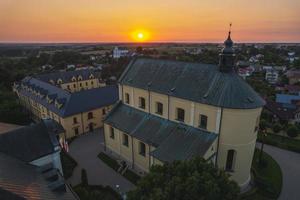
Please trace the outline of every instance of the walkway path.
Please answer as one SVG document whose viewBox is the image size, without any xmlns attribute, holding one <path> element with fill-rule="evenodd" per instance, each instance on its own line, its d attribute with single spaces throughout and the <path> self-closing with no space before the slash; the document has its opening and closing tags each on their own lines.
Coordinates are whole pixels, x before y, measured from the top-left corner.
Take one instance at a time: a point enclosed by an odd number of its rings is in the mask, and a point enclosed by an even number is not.
<svg viewBox="0 0 300 200">
<path fill-rule="evenodd" d="M 298 153 L 293 152 L 281 149 L 273 146 L 267 145 L 265 145 L 264 150 L 266 152 L 272 156 L 277 162 L 280 166 L 282 171 L 283 177 L 283 185 L 281 193 L 279 197 L 279 200 L 299 200 L 300 198 L 300 154 Z M 260 148 L 260 144 L 257 144 L 257 147 Z"/>
<path fill-rule="evenodd" d="M 108 185 L 115 189 L 117 184 L 120 185 L 120 192 L 126 192 L 134 188 L 134 185 L 122 176 L 109 167 L 96 156 L 103 150 L 103 135 L 102 130 L 99 130 L 94 133 L 90 133 L 82 136 L 76 139 L 71 143 L 69 152 L 72 157 L 78 162 L 78 166 L 75 169 L 72 177 L 68 181 L 70 184 L 75 185 L 79 184 L 81 181 L 81 170 L 82 168 L 86 169 L 88 177 L 89 184 L 94 185 Z"/>
</svg>

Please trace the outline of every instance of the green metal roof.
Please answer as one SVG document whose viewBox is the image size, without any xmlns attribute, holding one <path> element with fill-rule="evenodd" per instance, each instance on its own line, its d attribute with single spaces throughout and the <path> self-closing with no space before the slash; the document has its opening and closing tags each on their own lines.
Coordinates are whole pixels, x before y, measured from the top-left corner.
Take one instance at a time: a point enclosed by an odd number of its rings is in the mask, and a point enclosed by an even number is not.
<svg viewBox="0 0 300 200">
<path fill-rule="evenodd" d="M 219 71 L 218 66 L 209 64 L 194 63 L 144 58 L 138 58 L 131 62 L 120 78 L 119 82 L 122 84 L 168 95 L 210 105 L 227 108 L 248 109 L 262 107 L 265 103 L 263 99 L 242 79 L 234 72 L 223 73 Z"/>
<path fill-rule="evenodd" d="M 141 111 L 132 107 L 125 105 L 120 102 L 116 107 L 114 107 L 104 121 L 106 123 L 138 139 L 148 144 L 150 144 L 157 148 L 150 154 L 162 161 L 184 160 L 196 155 L 203 156 L 217 137 L 216 133 L 207 132 L 207 131 L 183 124 L 170 121 L 166 119 Z"/>
</svg>

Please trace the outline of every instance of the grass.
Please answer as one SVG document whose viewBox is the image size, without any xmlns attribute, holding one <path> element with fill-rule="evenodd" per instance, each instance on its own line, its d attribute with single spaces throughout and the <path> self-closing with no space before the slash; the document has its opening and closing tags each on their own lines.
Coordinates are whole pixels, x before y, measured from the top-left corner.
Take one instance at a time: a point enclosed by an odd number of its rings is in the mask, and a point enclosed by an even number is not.
<svg viewBox="0 0 300 200">
<path fill-rule="evenodd" d="M 134 184 L 137 185 L 138 181 L 142 178 L 141 177 L 131 170 L 127 169 L 125 173 L 123 175 L 125 178 Z"/>
<path fill-rule="evenodd" d="M 282 173 L 280 167 L 277 163 L 271 156 L 266 153 L 263 153 L 262 160 L 263 160 L 262 164 L 259 164 L 259 154 L 260 152 L 257 148 L 255 151 L 254 159 L 253 157 L 252 169 L 254 176 L 255 184 L 255 188 L 254 188 L 250 191 L 242 195 L 241 199 L 248 199 L 246 200 L 255 199 L 262 200 L 273 199 L 277 199 L 280 194 L 282 186 Z"/>
<path fill-rule="evenodd" d="M 120 168 L 120 166 L 118 162 L 109 156 L 102 152 L 100 152 L 98 156 L 99 158 L 100 159 L 110 167 L 116 171 Z M 137 183 L 141 178 L 140 176 L 131 170 L 129 169 L 127 169 L 125 173 L 123 175 L 125 178 L 131 182 L 136 185 Z"/>
<path fill-rule="evenodd" d="M 118 170 L 120 166 L 118 162 L 109 156 L 102 152 L 101 151 L 98 155 L 99 160 L 100 159 L 109 166 L 116 171 Z"/>
<path fill-rule="evenodd" d="M 73 188 L 74 192 L 79 196 L 80 200 L 120 200 L 122 199 L 120 195 L 110 187 L 109 186 L 93 185 L 84 185 L 80 184 L 74 187 Z"/>
<path fill-rule="evenodd" d="M 60 155 L 61 159 L 62 166 L 63 170 L 64 178 L 66 179 L 70 178 L 73 174 L 73 172 L 75 168 L 78 164 L 69 154 L 64 151 L 61 151 Z"/>
<path fill-rule="evenodd" d="M 292 151 L 299 153 L 300 153 L 300 140 L 295 139 L 278 135 L 272 134 L 267 134 L 264 139 L 265 143 L 271 145 L 276 146 L 280 148 Z M 263 138 L 262 134 L 258 134 L 258 141 L 260 141 L 261 142 Z"/>
</svg>

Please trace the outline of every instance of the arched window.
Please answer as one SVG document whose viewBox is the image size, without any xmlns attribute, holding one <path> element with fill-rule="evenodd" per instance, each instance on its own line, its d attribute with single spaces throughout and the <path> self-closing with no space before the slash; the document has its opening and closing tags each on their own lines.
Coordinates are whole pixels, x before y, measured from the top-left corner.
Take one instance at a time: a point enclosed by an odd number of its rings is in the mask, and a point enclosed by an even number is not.
<svg viewBox="0 0 300 200">
<path fill-rule="evenodd" d="M 227 154 L 226 165 L 226 170 L 229 171 L 233 171 L 234 169 L 235 162 L 236 156 L 236 151 L 231 149 L 232 150 L 228 150 Z"/>
</svg>

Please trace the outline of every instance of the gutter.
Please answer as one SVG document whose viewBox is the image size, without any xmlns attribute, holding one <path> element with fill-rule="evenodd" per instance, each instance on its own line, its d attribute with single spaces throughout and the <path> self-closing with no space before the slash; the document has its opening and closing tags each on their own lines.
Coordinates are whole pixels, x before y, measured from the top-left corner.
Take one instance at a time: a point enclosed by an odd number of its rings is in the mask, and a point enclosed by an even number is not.
<svg viewBox="0 0 300 200">
<path fill-rule="evenodd" d="M 219 149 L 221 132 L 222 126 L 223 111 L 223 107 L 221 107 L 221 111 L 220 124 L 218 136 L 217 149 L 216 154 L 216 158 L 215 167 L 218 167 L 218 161 Z"/>
<path fill-rule="evenodd" d="M 132 149 L 132 168 L 133 170 L 135 165 L 134 162 L 134 147 L 133 142 L 133 138 L 130 134 L 131 139 Z"/>
<path fill-rule="evenodd" d="M 170 97 L 168 93 L 167 97 L 168 95 L 168 107 L 167 105 L 168 111 L 168 115 L 167 116 L 169 121 L 169 111 L 170 105 L 169 107 L 170 101 Z"/>
<path fill-rule="evenodd" d="M 85 133 L 84 130 L 83 117 L 83 113 L 79 113 L 81 114 L 81 118 L 82 128 L 82 133 Z"/>
</svg>

